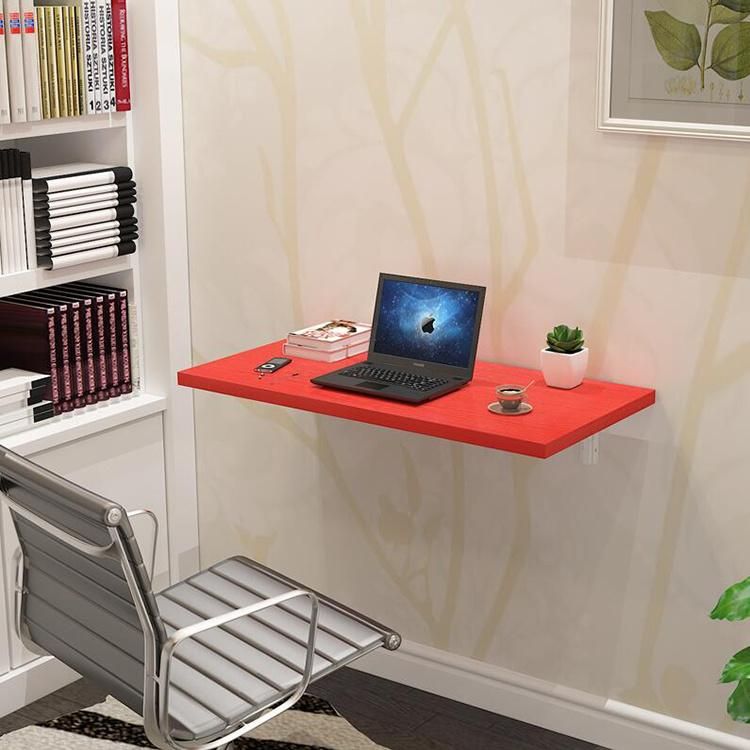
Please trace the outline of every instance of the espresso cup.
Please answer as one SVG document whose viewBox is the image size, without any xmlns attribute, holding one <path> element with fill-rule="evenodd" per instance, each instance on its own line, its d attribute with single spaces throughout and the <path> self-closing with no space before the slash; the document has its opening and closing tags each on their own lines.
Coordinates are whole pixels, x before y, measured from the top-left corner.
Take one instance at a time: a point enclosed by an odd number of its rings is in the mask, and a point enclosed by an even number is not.
<svg viewBox="0 0 750 750">
<path fill-rule="evenodd" d="M 503 385 L 496 388 L 497 399 L 503 410 L 511 412 L 518 410 L 522 404 L 525 392 L 525 387 L 516 385 Z"/>
</svg>

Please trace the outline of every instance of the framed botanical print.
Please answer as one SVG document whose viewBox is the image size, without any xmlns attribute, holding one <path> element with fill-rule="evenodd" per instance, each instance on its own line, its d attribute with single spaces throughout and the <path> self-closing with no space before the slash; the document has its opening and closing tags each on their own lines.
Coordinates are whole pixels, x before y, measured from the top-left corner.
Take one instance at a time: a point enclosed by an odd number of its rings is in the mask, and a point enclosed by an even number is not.
<svg viewBox="0 0 750 750">
<path fill-rule="evenodd" d="M 600 129 L 627 132 L 645 132 L 683 136 L 750 140 L 750 0 L 601 0 L 600 61 L 598 96 L 598 124 Z"/>
</svg>

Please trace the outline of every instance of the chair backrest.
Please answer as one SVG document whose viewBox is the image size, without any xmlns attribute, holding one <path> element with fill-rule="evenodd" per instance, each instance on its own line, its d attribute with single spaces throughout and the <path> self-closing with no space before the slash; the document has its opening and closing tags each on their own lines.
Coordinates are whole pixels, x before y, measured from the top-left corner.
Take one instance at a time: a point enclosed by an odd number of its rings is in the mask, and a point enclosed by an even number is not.
<svg viewBox="0 0 750 750">
<path fill-rule="evenodd" d="M 0 490 L 6 497 L 21 546 L 23 584 L 17 623 L 24 639 L 56 657 L 81 674 L 102 684 L 112 695 L 138 713 L 143 713 L 144 663 L 159 653 L 165 634 L 148 575 L 126 513 L 121 506 L 60 477 L 0 446 Z"/>
</svg>

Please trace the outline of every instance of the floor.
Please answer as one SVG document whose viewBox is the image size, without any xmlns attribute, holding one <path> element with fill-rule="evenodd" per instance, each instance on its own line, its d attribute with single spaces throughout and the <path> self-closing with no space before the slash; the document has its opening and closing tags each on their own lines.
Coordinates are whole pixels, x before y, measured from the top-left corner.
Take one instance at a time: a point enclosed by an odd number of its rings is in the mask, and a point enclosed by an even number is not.
<svg viewBox="0 0 750 750">
<path fill-rule="evenodd" d="M 315 684 L 311 692 L 333 703 L 346 718 L 374 741 L 393 750 L 606 750 L 593 745 L 391 682 L 349 669 L 343 669 Z M 91 684 L 81 680 L 9 716 L 0 719 L 0 735 L 8 732 L 95 704 L 103 699 L 103 693 Z"/>
</svg>

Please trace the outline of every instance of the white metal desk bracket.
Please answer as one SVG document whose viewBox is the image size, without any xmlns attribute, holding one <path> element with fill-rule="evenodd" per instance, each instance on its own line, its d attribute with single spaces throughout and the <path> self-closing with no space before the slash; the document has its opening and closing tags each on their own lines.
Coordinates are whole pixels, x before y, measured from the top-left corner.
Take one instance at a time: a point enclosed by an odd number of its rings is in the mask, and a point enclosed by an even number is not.
<svg viewBox="0 0 750 750">
<path fill-rule="evenodd" d="M 598 464 L 599 458 L 599 449 L 600 443 L 599 438 L 599 434 L 595 434 L 581 442 L 580 446 L 581 454 L 581 460 L 584 465 L 594 465 Z"/>
</svg>

